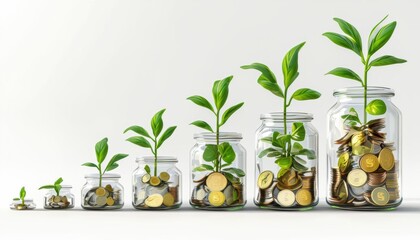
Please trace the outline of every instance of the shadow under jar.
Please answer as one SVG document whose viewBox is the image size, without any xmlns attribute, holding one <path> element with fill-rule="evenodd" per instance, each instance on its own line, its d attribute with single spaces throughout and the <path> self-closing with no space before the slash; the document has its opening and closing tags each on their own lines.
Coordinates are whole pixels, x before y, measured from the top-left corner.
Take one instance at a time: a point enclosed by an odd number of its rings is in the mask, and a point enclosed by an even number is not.
<svg viewBox="0 0 420 240">
<path fill-rule="evenodd" d="M 261 115 L 262 125 L 257 129 L 256 136 L 256 151 L 255 155 L 256 163 L 256 187 L 254 203 L 261 208 L 280 210 L 307 210 L 312 208 L 318 204 L 318 135 L 317 131 L 311 123 L 313 118 L 311 114 L 290 112 L 286 114 L 286 122 L 282 112 L 276 112 Z"/>
<path fill-rule="evenodd" d="M 44 209 L 69 209 L 74 207 L 74 196 L 71 192 L 72 186 L 68 185 L 63 185 L 60 191 L 60 195 L 57 195 L 55 190 L 53 189 L 49 189 L 44 197 Z"/>
<path fill-rule="evenodd" d="M 155 156 L 148 156 L 136 159 L 138 166 L 133 173 L 133 203 L 134 208 L 144 210 L 156 210 L 175 209 L 180 207 L 182 203 L 182 199 L 181 182 L 182 178 L 180 170 L 176 166 L 177 160 L 175 157 L 165 156 L 157 156 L 157 171 L 154 170 L 154 166 Z M 149 172 L 146 171 L 147 167 Z"/>
<path fill-rule="evenodd" d="M 90 210 L 106 210 L 119 209 L 123 207 L 124 203 L 124 190 L 123 186 L 119 183 L 120 175 L 118 174 L 104 174 L 102 177 L 102 181 L 100 181 L 99 174 L 90 174 L 85 176 L 86 182 L 81 191 L 82 200 L 82 208 Z"/>
<path fill-rule="evenodd" d="M 378 87 L 367 87 L 367 104 L 376 98 L 382 100 L 386 106 L 386 112 L 381 115 L 364 114 L 364 90 L 361 86 L 336 90 L 334 94 L 338 101 L 328 112 L 328 140 L 327 144 L 328 170 L 328 191 L 327 203 L 333 207 L 354 210 L 368 210 L 393 209 L 402 203 L 401 187 L 401 113 L 391 100 L 394 95 L 394 91 L 388 88 Z"/>
<path fill-rule="evenodd" d="M 196 142 L 190 153 L 191 161 L 191 173 L 190 191 L 191 193 L 190 204 L 193 208 L 208 210 L 235 210 L 243 208 L 246 203 L 246 183 L 245 179 L 246 167 L 246 151 L 240 143 L 242 137 L 241 133 L 219 132 L 219 142 L 216 138 L 216 133 L 201 133 L 193 135 Z M 228 149 L 224 151 L 226 155 L 227 163 L 223 158 L 215 149 Z M 214 153 L 214 161 L 212 157 L 204 157 L 205 153 L 208 156 Z"/>
</svg>

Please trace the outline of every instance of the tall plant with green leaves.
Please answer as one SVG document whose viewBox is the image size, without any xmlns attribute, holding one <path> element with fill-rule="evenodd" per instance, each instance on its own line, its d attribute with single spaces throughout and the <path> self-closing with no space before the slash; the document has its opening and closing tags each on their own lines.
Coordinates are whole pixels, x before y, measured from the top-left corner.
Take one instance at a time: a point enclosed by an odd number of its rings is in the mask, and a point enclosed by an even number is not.
<svg viewBox="0 0 420 240">
<path fill-rule="evenodd" d="M 150 149 L 154 157 L 154 176 L 157 176 L 158 168 L 157 164 L 158 154 L 158 150 L 167 139 L 175 132 L 176 126 L 172 126 L 165 130 L 162 135 L 160 135 L 162 131 L 164 126 L 162 117 L 166 109 L 162 109 L 155 114 L 151 120 L 152 135 L 147 132 L 143 127 L 135 125 L 127 128 L 124 132 L 132 131 L 140 135 L 138 136 L 134 136 L 127 139 L 130 142 L 141 147 Z M 144 170 L 150 175 L 150 166 L 146 165 Z M 150 143 L 146 138 L 150 139 Z"/>
<path fill-rule="evenodd" d="M 113 156 L 109 161 L 105 168 L 103 169 L 102 165 L 108 153 L 108 138 L 103 138 L 102 140 L 97 143 L 96 142 L 95 149 L 97 161 L 97 164 L 89 162 L 82 164 L 82 166 L 91 167 L 95 168 L 98 170 L 99 174 L 99 187 L 102 187 L 102 181 L 103 175 L 107 172 L 111 171 L 119 167 L 118 161 L 122 160 L 128 156 L 128 154 L 125 154 L 119 153 Z"/>
<path fill-rule="evenodd" d="M 266 65 L 259 63 L 255 63 L 240 67 L 243 69 L 253 69 L 259 71 L 261 74 L 257 80 L 258 84 L 269 91 L 282 100 L 283 116 L 283 133 L 275 131 L 272 136 L 261 139 L 261 140 L 269 143 L 273 146 L 265 149 L 258 154 L 261 159 L 266 156 L 275 158 L 275 162 L 280 168 L 278 175 L 279 178 L 292 167 L 299 171 L 304 171 L 308 169 L 303 165 L 307 162 L 301 156 L 307 156 L 308 159 L 316 159 L 315 152 L 309 149 L 305 149 L 299 142 L 304 141 L 306 133 L 303 122 L 293 122 L 290 133 L 288 130 L 287 125 L 288 120 L 287 115 L 288 110 L 293 100 L 301 101 L 317 99 L 322 95 L 318 92 L 309 88 L 301 88 L 294 91 L 289 98 L 289 91 L 291 86 L 299 75 L 298 66 L 298 55 L 305 42 L 302 42 L 288 51 L 284 57 L 282 62 L 283 82 L 283 89 L 279 84 L 274 73 Z"/>
<path fill-rule="evenodd" d="M 62 184 L 63 180 L 61 177 L 55 181 L 54 184 L 50 185 L 45 185 L 40 187 L 39 190 L 44 189 L 54 189 L 55 193 L 56 191 L 56 196 L 60 196 L 60 192 L 62 188 L 61 182 Z"/>
<path fill-rule="evenodd" d="M 202 120 L 198 120 L 191 123 L 193 125 L 215 134 L 216 144 L 207 144 L 204 151 L 203 156 L 204 161 L 208 162 L 210 164 L 203 164 L 192 170 L 194 171 L 210 171 L 223 172 L 227 177 L 231 179 L 233 178 L 232 174 L 241 177 L 246 176 L 243 170 L 236 168 L 228 167 L 233 163 L 236 158 L 236 154 L 229 142 L 220 142 L 220 129 L 228 120 L 233 114 L 243 106 L 244 102 L 242 102 L 230 107 L 223 112 L 222 110 L 228 98 L 229 92 L 229 85 L 233 78 L 233 75 L 214 82 L 212 90 L 213 100 L 214 106 L 204 97 L 197 95 L 186 98 L 199 106 L 206 108 L 214 115 L 215 119 L 214 129 L 209 123 Z"/>
<path fill-rule="evenodd" d="M 367 124 L 367 114 L 374 115 L 383 115 L 386 111 L 386 104 L 380 99 L 375 99 L 368 103 L 367 101 L 368 73 L 371 68 L 376 67 L 404 63 L 407 61 L 390 55 L 381 56 L 371 60 L 371 59 L 377 51 L 381 49 L 390 39 L 397 25 L 396 20 L 380 28 L 380 26 L 388 16 L 387 16 L 377 23 L 371 31 L 367 43 L 367 48 L 366 53 L 364 53 L 362 40 L 358 30 L 353 25 L 342 19 L 338 18 L 334 18 L 345 35 L 332 32 L 327 32 L 323 34 L 334 43 L 342 47 L 353 51 L 360 58 L 364 68 L 363 74 L 363 78 L 362 78 L 352 70 L 348 68 L 340 67 L 334 69 L 327 73 L 333 75 L 353 80 L 359 82 L 364 89 L 364 103 L 363 124 Z"/>
</svg>

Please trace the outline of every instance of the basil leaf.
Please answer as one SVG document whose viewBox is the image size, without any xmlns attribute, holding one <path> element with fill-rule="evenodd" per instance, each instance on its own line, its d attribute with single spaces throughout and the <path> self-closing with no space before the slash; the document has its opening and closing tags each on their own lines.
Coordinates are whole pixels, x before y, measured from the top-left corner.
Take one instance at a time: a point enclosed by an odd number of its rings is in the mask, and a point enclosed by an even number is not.
<svg viewBox="0 0 420 240">
<path fill-rule="evenodd" d="M 95 150 L 98 163 L 102 163 L 104 160 L 108 152 L 108 140 L 109 139 L 105 138 L 95 144 Z"/>
<path fill-rule="evenodd" d="M 306 131 L 305 130 L 303 123 L 299 122 L 294 122 L 292 125 L 292 131 L 291 138 L 294 140 L 299 141 L 303 141 L 305 138 Z"/>
<path fill-rule="evenodd" d="M 264 75 L 260 75 L 260 76 L 257 80 L 257 82 L 259 85 L 273 93 L 275 95 L 279 97 L 284 98 L 284 95 L 282 90 L 278 84 L 277 82 L 272 82 L 267 79 Z"/>
<path fill-rule="evenodd" d="M 357 54 L 360 55 L 360 51 L 358 47 L 355 44 L 349 37 L 339 34 L 331 32 L 327 32 L 322 35 L 328 38 L 334 43 L 344 48 L 351 50 Z"/>
<path fill-rule="evenodd" d="M 161 132 L 163 127 L 163 123 L 162 116 L 166 109 L 162 109 L 154 115 L 151 121 L 151 126 L 153 133 L 153 134 L 156 138 L 160 133 Z"/>
<path fill-rule="evenodd" d="M 145 165 L 144 169 L 149 175 L 151 172 L 149 165 Z"/>
<path fill-rule="evenodd" d="M 242 103 L 244 102 L 240 103 L 229 108 L 224 112 L 222 116 L 222 120 L 220 124 L 220 126 L 224 125 L 231 116 L 238 110 L 242 107 L 244 103 Z"/>
<path fill-rule="evenodd" d="M 338 18 L 334 18 L 334 22 L 335 20 L 339 25 L 342 31 L 352 38 L 352 39 L 355 43 L 355 47 L 357 47 L 358 52 L 357 52 L 359 56 L 362 56 L 363 55 L 362 50 L 362 42 L 361 37 L 358 31 L 353 25 L 342 19 Z"/>
<path fill-rule="evenodd" d="M 250 65 L 241 66 L 242 69 L 254 69 L 261 72 L 261 74 L 258 79 L 257 82 L 264 88 L 268 90 L 273 93 L 273 94 L 282 98 L 284 97 L 283 91 L 282 90 L 278 84 L 276 78 L 274 74 L 266 65 L 259 63 L 254 63 Z"/>
<path fill-rule="evenodd" d="M 303 42 L 294 47 L 287 52 L 283 59 L 282 65 L 282 69 L 284 78 L 284 84 L 286 89 L 290 86 L 297 77 L 299 73 L 298 72 L 298 56 L 300 49 L 304 46 L 305 42 Z"/>
<path fill-rule="evenodd" d="M 127 139 L 126 140 L 141 147 L 148 148 L 152 148 L 150 143 L 145 138 L 141 136 L 135 136 L 131 137 Z"/>
<path fill-rule="evenodd" d="M 98 166 L 97 165 L 93 163 L 88 162 L 83 164 L 82 165 L 82 166 L 93 167 L 97 168 L 98 170 Z"/>
<path fill-rule="evenodd" d="M 216 160 L 218 156 L 218 150 L 217 145 L 209 144 L 207 144 L 204 151 L 203 155 L 203 159 L 208 162 L 210 162 Z"/>
<path fill-rule="evenodd" d="M 320 93 L 314 90 L 307 88 L 302 88 L 295 91 L 292 96 L 293 99 L 301 101 L 306 100 L 318 99 L 321 95 Z"/>
<path fill-rule="evenodd" d="M 350 69 L 341 67 L 337 67 L 339 68 L 336 68 L 327 73 L 328 74 L 329 74 L 341 77 L 350 79 L 355 80 L 363 84 L 363 82 L 360 77 L 359 77 L 357 73 L 356 73 Z"/>
<path fill-rule="evenodd" d="M 205 171 L 212 171 L 214 170 L 212 166 L 205 164 L 201 164 L 201 165 L 197 167 L 192 170 L 193 172 L 200 171 L 200 172 Z"/>
<path fill-rule="evenodd" d="M 214 132 L 211 126 L 206 122 L 201 120 L 196 120 L 198 121 L 195 121 L 189 124 L 192 125 L 193 125 L 207 130 L 211 132 Z"/>
<path fill-rule="evenodd" d="M 239 177 L 243 177 L 245 176 L 245 172 L 241 169 L 237 168 L 227 168 L 223 169 L 223 171 L 231 173 Z"/>
<path fill-rule="evenodd" d="M 219 152 L 220 153 L 223 160 L 227 163 L 231 163 L 235 160 L 236 156 L 236 154 L 232 147 L 229 143 L 225 142 L 220 144 L 219 144 L 218 148 Z"/>
<path fill-rule="evenodd" d="M 146 137 L 151 138 L 151 137 L 147 131 L 142 127 L 140 126 L 131 126 L 125 130 L 124 133 L 125 133 L 131 130 L 132 131 L 138 134 Z"/>
<path fill-rule="evenodd" d="M 170 127 L 163 133 L 158 142 L 157 147 L 158 148 L 171 136 L 177 127 L 175 126 L 171 126 L 173 127 Z"/>
<path fill-rule="evenodd" d="M 386 55 L 384 56 L 382 56 L 372 61 L 371 60 L 370 66 L 384 66 L 388 65 L 404 63 L 407 62 L 406 60 L 394 57 L 395 56 Z"/>
<path fill-rule="evenodd" d="M 234 76 L 230 76 L 222 80 L 215 81 L 213 87 L 212 91 L 214 100 L 215 102 L 216 108 L 219 110 L 223 107 L 227 99 L 229 91 L 229 85 L 233 77 Z"/>
<path fill-rule="evenodd" d="M 289 169 L 292 164 L 292 157 L 282 157 L 278 158 L 275 162 L 276 164 L 282 168 Z"/>
<path fill-rule="evenodd" d="M 118 167 L 118 166 L 117 162 L 128 156 L 128 154 L 120 154 L 122 153 L 114 155 L 108 163 L 105 169 L 105 173 L 107 171 L 110 171 Z"/>
<path fill-rule="evenodd" d="M 374 115 L 381 115 L 385 113 L 387 109 L 386 105 L 383 100 L 378 99 L 374 99 L 376 100 L 373 100 L 367 105 L 366 110 L 369 114 Z"/>
<path fill-rule="evenodd" d="M 397 23 L 395 21 L 386 25 L 380 29 L 377 33 L 373 35 L 372 40 L 369 45 L 369 49 L 368 53 L 370 56 L 372 55 L 386 44 L 391 37 L 395 29 Z"/>
<path fill-rule="evenodd" d="M 187 99 L 192 101 L 194 103 L 198 105 L 208 109 L 214 113 L 215 112 L 213 107 L 209 101 L 205 98 L 201 96 L 195 95 L 188 98 Z"/>
</svg>

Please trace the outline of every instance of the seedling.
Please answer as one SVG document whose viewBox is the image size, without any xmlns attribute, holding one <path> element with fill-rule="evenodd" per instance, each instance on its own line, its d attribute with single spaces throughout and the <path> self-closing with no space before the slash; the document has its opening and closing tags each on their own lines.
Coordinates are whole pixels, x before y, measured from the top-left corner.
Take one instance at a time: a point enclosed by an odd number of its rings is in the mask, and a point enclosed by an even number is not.
<svg viewBox="0 0 420 240">
<path fill-rule="evenodd" d="M 22 187 L 20 191 L 19 198 L 15 198 L 12 200 L 17 201 L 21 200 L 19 201 L 21 201 L 21 206 L 25 206 L 25 202 L 26 192 L 25 187 Z"/>
<path fill-rule="evenodd" d="M 61 182 L 62 184 L 63 180 L 61 177 L 55 181 L 53 185 L 45 185 L 39 188 L 39 190 L 44 189 L 54 189 L 55 193 L 56 191 L 56 196 L 60 196 L 60 192 L 62 188 Z"/>
</svg>

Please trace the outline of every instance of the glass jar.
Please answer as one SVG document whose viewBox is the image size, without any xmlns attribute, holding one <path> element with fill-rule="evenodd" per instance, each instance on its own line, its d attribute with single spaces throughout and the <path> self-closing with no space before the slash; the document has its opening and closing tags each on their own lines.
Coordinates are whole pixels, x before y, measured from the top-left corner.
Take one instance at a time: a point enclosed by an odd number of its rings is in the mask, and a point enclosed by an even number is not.
<svg viewBox="0 0 420 240">
<path fill-rule="evenodd" d="M 193 135 L 196 142 L 190 153 L 191 163 L 191 175 L 190 190 L 191 194 L 190 203 L 191 206 L 198 209 L 217 210 L 230 210 L 241 209 L 246 203 L 246 181 L 245 177 L 246 169 L 246 151 L 240 143 L 242 136 L 240 133 L 222 132 L 219 135 L 219 141 L 217 141 L 215 133 L 201 133 Z M 224 154 L 218 154 L 217 149 L 222 150 Z"/>
<path fill-rule="evenodd" d="M 64 209 L 73 208 L 74 206 L 74 196 L 71 192 L 72 186 L 68 185 L 62 185 L 62 187 L 60 191 L 58 197 L 55 190 L 53 189 L 49 189 L 44 197 L 44 208 L 47 209 Z"/>
<path fill-rule="evenodd" d="M 120 174 L 103 174 L 101 182 L 98 174 L 89 174 L 85 176 L 86 182 L 82 188 L 81 195 L 82 196 L 81 203 L 82 208 L 86 209 L 97 210 L 119 209 L 123 207 L 124 203 L 124 188 L 119 182 Z"/>
<path fill-rule="evenodd" d="M 311 123 L 313 118 L 311 114 L 290 112 L 286 114 L 286 121 L 282 112 L 277 112 L 261 115 L 262 125 L 256 130 L 256 151 L 255 155 L 256 163 L 256 188 L 254 202 L 258 207 L 263 208 L 279 210 L 305 210 L 310 209 L 317 205 L 318 201 L 318 135 L 317 131 Z"/>
<path fill-rule="evenodd" d="M 36 208 L 36 204 L 33 201 L 33 199 L 25 199 L 24 203 L 21 202 L 23 201 L 18 198 L 15 199 L 13 199 L 13 201 L 10 205 L 10 209 L 15 210 L 32 210 Z"/>
<path fill-rule="evenodd" d="M 378 87 L 368 87 L 366 103 L 370 103 L 374 99 L 382 100 L 386 106 L 386 112 L 381 115 L 364 114 L 364 87 L 353 87 L 337 90 L 333 93 L 338 102 L 328 111 L 328 140 L 327 144 L 328 172 L 328 190 L 327 203 L 334 207 L 348 209 L 372 210 L 377 209 L 391 209 L 397 207 L 402 202 L 401 187 L 401 113 L 391 100 L 394 95 L 394 91 L 388 88 Z"/>
<path fill-rule="evenodd" d="M 175 157 L 165 156 L 157 156 L 157 168 L 155 172 L 154 164 L 155 158 L 154 156 L 148 156 L 136 159 L 138 166 L 133 173 L 133 187 L 132 191 L 133 195 L 133 206 L 137 209 L 172 209 L 179 208 L 182 203 L 181 181 L 182 179 L 180 170 L 176 166 L 177 160 Z"/>
</svg>

